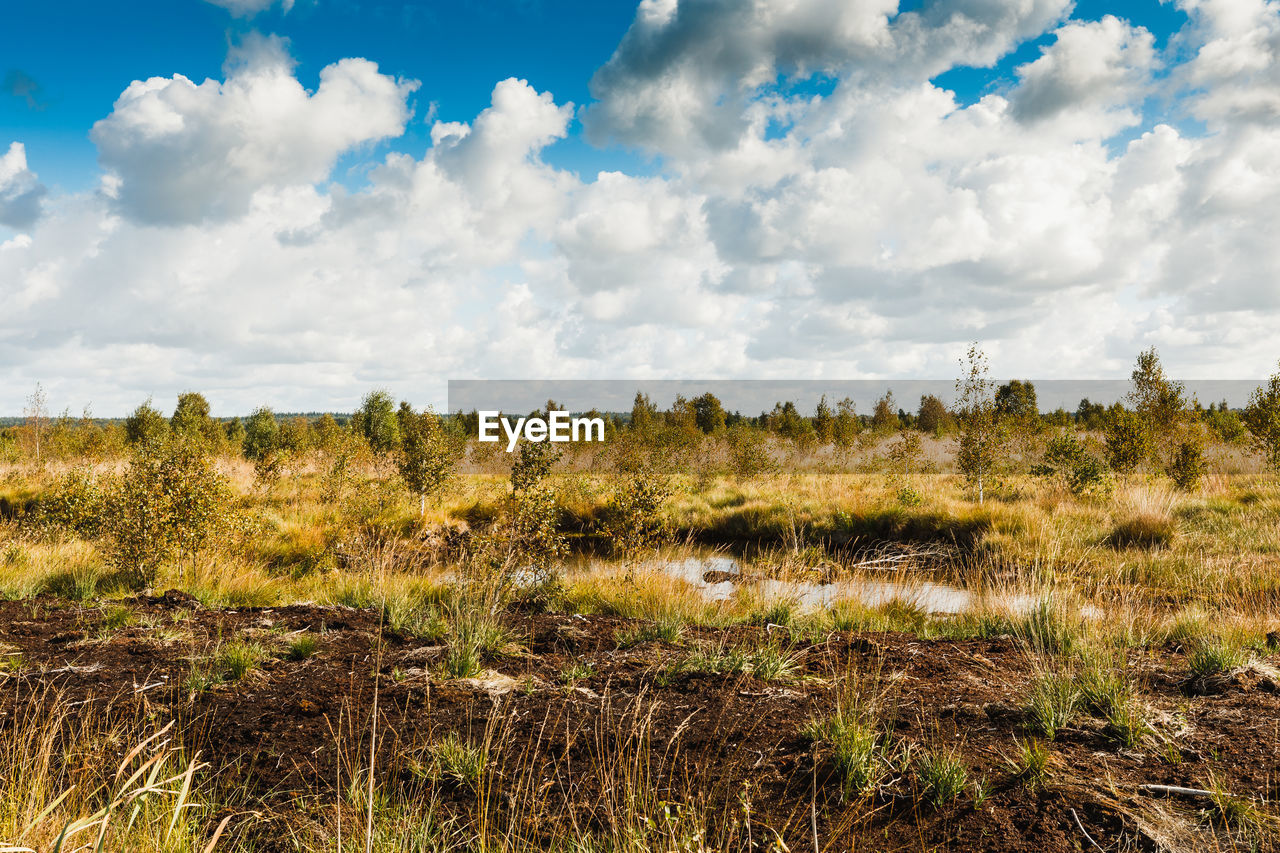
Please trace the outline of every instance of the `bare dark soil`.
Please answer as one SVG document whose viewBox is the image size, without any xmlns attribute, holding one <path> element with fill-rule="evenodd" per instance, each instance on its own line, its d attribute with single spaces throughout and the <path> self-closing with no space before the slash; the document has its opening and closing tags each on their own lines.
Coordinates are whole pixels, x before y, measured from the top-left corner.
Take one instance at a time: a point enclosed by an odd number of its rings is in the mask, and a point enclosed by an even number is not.
<svg viewBox="0 0 1280 853">
<path fill-rule="evenodd" d="M 1268 678 L 1240 679 L 1207 696 L 1186 695 L 1186 655 L 1177 647 L 1132 655 L 1130 665 L 1162 736 L 1129 751 L 1118 747 L 1099 720 L 1084 715 L 1053 742 L 1054 770 L 1048 785 L 1032 792 L 1009 770 L 1016 739 L 1030 736 L 1021 706 L 1034 665 L 1015 640 L 927 641 L 903 634 L 833 634 L 821 642 L 790 645 L 776 628 L 690 629 L 679 646 L 654 641 L 621 650 L 614 637 L 628 620 L 553 614 L 511 614 L 508 622 L 520 648 L 486 662 L 489 676 L 455 681 L 441 675 L 442 647 L 379 630 L 377 613 L 333 607 L 293 606 L 273 609 L 207 610 L 179 593 L 124 602 L 143 621 L 114 631 L 103 628 L 104 610 L 49 598 L 0 604 L 0 646 L 21 652 L 21 670 L 0 676 L 0 727 L 8 726 L 20 704 L 61 700 L 100 708 L 123 719 L 176 720 L 184 743 L 209 761 L 216 779 L 256 806 L 257 816 L 244 818 L 237 838 L 255 838 L 255 849 L 294 849 L 283 826 L 322 823 L 356 767 L 365 766 L 376 693 L 381 784 L 435 792 L 445 813 L 475 821 L 480 804 L 528 825 L 527 835 L 548 840 L 564 832 L 602 827 L 626 771 L 661 800 L 710 813 L 714 825 L 742 818 L 746 800 L 761 850 L 774 829 L 792 851 L 813 849 L 813 817 L 822 850 L 1072 851 L 1093 849 L 1084 832 L 1107 850 L 1232 849 L 1232 832 L 1214 829 L 1200 814 L 1206 801 L 1153 799 L 1139 787 L 1151 783 L 1203 788 L 1215 777 L 1223 790 L 1272 803 L 1280 770 L 1280 695 Z M 937 809 L 921 797 L 913 775 L 904 772 L 871 801 L 843 803 L 831 756 L 801 733 L 806 722 L 835 709 L 841 679 L 853 671 L 885 693 L 897 741 L 922 748 L 958 748 L 972 780 L 985 777 L 991 795 L 976 808 L 970 792 Z M 670 674 L 670 667 L 700 645 L 752 647 L 782 642 L 800 661 L 795 677 L 766 683 L 751 675 Z M 498 781 L 486 797 L 449 780 L 424 781 L 417 772 L 426 747 L 449 732 L 490 746 Z M 218 645 L 238 639 L 258 641 L 275 654 L 238 680 L 195 691 L 187 684 L 193 665 Z M 287 643 L 304 632 L 315 634 L 318 651 L 304 660 L 286 659 Z M 1269 840 L 1238 832 L 1243 848 L 1273 849 Z M 584 677 L 567 686 L 561 674 L 576 663 Z"/>
</svg>

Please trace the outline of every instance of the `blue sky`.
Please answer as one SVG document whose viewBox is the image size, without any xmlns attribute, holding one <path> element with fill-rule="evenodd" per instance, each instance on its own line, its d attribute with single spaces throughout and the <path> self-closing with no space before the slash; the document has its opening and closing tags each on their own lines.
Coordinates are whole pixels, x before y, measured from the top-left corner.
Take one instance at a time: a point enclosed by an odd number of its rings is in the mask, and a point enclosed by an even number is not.
<svg viewBox="0 0 1280 853">
<path fill-rule="evenodd" d="M 1280 248 L 1271 234 L 1280 215 L 1280 3 L 1275 0 L 926 0 L 694 0 L 401 3 L 388 0 L 146 0 L 128 3 L 7 3 L 0 28 L 0 413 L 16 411 L 38 381 L 55 407 L 120 415 L 151 395 L 163 408 L 180 390 L 203 390 L 217 411 L 350 409 L 376 385 L 416 403 L 442 404 L 448 379 L 518 378 L 925 379 L 954 377 L 957 358 L 977 340 L 999 375 L 1066 379 L 1123 378 L 1139 350 L 1158 346 L 1171 372 L 1189 379 L 1255 378 L 1275 369 L 1274 329 L 1280 322 Z"/>
<path fill-rule="evenodd" d="M 436 119 L 467 121 L 487 105 L 494 83 L 510 76 L 525 78 L 539 90 L 551 90 L 559 101 L 587 102 L 590 74 L 606 61 L 631 22 L 635 7 L 625 2 L 578 0 L 395 2 L 388 0 L 299 0 L 287 14 L 276 6 L 248 20 L 234 18 L 226 10 L 200 0 L 131 0 L 124 15 L 120 5 L 93 0 L 70 0 L 66 2 L 10 4 L 0 36 L 0 74 L 12 82 L 36 82 L 35 109 L 11 91 L 0 100 L 0 136 L 23 136 L 31 166 L 46 182 L 71 190 L 80 190 L 97 181 L 96 151 L 87 134 L 93 123 L 106 115 L 129 81 L 178 73 L 197 81 L 221 77 L 229 43 L 253 29 L 288 37 L 300 80 L 312 88 L 322 67 L 344 57 L 359 56 L 374 60 L 384 73 L 423 81 L 415 98 L 416 118 L 394 148 L 417 154 L 428 144 L 428 114 L 434 103 Z M 547 159 L 575 169 L 638 168 L 642 160 L 622 152 L 608 153 L 571 139 L 560 143 Z"/>
</svg>

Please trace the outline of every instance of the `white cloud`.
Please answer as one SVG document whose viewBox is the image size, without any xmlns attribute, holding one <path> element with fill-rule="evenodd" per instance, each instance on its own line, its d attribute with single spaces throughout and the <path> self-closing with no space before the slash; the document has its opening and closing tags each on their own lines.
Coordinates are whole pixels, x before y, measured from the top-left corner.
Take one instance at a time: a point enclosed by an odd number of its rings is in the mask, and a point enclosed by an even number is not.
<svg viewBox="0 0 1280 853">
<path fill-rule="evenodd" d="M 278 0 L 205 0 L 209 3 L 227 9 L 233 16 L 247 18 L 253 17 L 275 5 Z M 294 6 L 294 0 L 279 0 L 282 11 L 287 14 Z"/>
<path fill-rule="evenodd" d="M 1044 122 L 1062 118 L 1075 119 L 1081 136 L 1088 138 L 1105 138 L 1122 128 L 1137 124 L 1141 120 L 1137 110 L 1141 105 L 1155 61 L 1152 35 L 1144 28 L 1134 28 L 1108 14 L 1099 22 L 1074 22 L 1057 29 L 1055 41 L 1040 58 L 1017 69 L 1020 83 L 1012 98 L 1014 116 L 1026 122 Z"/>
<path fill-rule="evenodd" d="M 28 168 L 24 144 L 15 141 L 11 143 L 6 153 L 0 157 L 0 225 L 18 229 L 30 227 L 39 217 L 41 212 L 41 203 L 47 190 L 38 180 L 37 175 Z"/>
<path fill-rule="evenodd" d="M 875 83 L 892 78 L 898 86 L 920 83 L 958 65 L 989 66 L 1022 41 L 1042 33 L 1069 12 L 1070 0 L 937 0 L 916 11 L 898 13 L 897 0 L 789 0 L 785 2 L 733 2 L 729 0 L 643 0 L 631 28 L 610 60 L 592 79 L 592 93 L 600 100 L 586 112 L 587 128 L 598 141 L 615 140 L 668 153 L 734 147 L 753 124 L 745 105 L 759 90 L 773 86 L 779 77 L 802 79 L 818 74 Z"/>
<path fill-rule="evenodd" d="M 219 411 L 244 411 L 265 401 L 282 408 L 353 407 L 366 388 L 384 384 L 409 400 L 441 402 L 448 376 L 950 376 L 967 341 L 982 340 L 997 373 L 1067 377 L 1124 375 L 1137 349 L 1161 345 L 1172 372 L 1190 376 L 1243 376 L 1271 370 L 1276 356 L 1270 331 L 1280 320 L 1280 251 L 1270 227 L 1280 216 L 1280 126 L 1262 106 L 1274 92 L 1273 4 L 1228 0 L 1187 6 L 1191 22 L 1167 52 L 1155 50 L 1150 33 L 1114 18 L 1060 23 L 1061 3 L 938 3 L 904 15 L 884 3 L 646 0 L 628 37 L 596 82 L 603 100 L 586 111 L 596 130 L 652 148 L 661 158 L 652 176 L 607 172 L 586 180 L 551 165 L 543 153 L 570 132 L 574 108 L 516 78 L 497 83 L 489 106 L 468 122 L 436 122 L 425 155 L 379 154 L 358 191 L 327 182 L 339 154 L 402 131 L 413 85 L 392 80 L 361 59 L 331 64 L 314 93 L 304 91 L 275 41 L 247 44 L 223 82 L 160 78 L 134 84 L 94 133 L 110 172 L 98 194 L 54 197 L 28 234 L 0 243 L 0 363 L 0 411 L 17 409 L 34 379 L 44 380 L 55 400 L 112 413 L 192 387 L 205 389 Z M 1052 29 L 1047 46 L 1008 81 L 968 105 L 929 80 L 950 63 L 985 63 Z M 769 85 L 776 74 L 831 73 L 830 92 L 802 97 Z"/>
<path fill-rule="evenodd" d="M 419 84 L 381 75 L 374 63 L 361 59 L 345 59 L 322 69 L 317 90 L 309 94 L 294 76 L 280 41 L 261 41 L 240 53 L 225 82 L 206 80 L 199 85 L 180 75 L 132 82 L 116 102 L 112 114 L 95 124 L 91 136 L 99 149 L 101 163 L 119 182 L 112 187 L 120 209 L 128 216 L 154 224 L 189 224 L 209 220 L 225 220 L 244 214 L 258 189 L 314 183 L 327 177 L 339 155 L 363 143 L 401 135 L 410 114 L 407 99 Z"/>
<path fill-rule="evenodd" d="M 1191 16 L 1192 22 L 1180 41 L 1195 51 L 1194 58 L 1182 69 L 1185 82 L 1199 90 L 1192 107 L 1197 116 L 1218 128 L 1231 121 L 1273 123 L 1280 121 L 1280 3 L 1275 0 L 1181 0 L 1179 6 Z"/>
</svg>

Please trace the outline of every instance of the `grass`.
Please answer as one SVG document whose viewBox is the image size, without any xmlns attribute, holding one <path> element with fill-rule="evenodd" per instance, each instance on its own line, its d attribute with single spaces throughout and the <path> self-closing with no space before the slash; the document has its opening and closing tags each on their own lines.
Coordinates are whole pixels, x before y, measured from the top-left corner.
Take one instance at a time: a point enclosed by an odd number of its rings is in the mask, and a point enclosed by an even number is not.
<svg viewBox="0 0 1280 853">
<path fill-rule="evenodd" d="M 318 650 L 319 642 L 316 636 L 310 633 L 303 633 L 290 641 L 286 653 L 286 659 L 293 661 L 303 661 L 313 656 Z"/>
<path fill-rule="evenodd" d="M 934 748 L 926 750 L 916 758 L 915 770 L 920 789 L 921 796 L 935 807 L 939 808 L 959 798 L 969 785 L 969 772 L 960 756 L 959 747 L 954 747 L 948 750 Z"/>
<path fill-rule="evenodd" d="M 450 732 L 428 748 L 429 763 L 425 771 L 431 778 L 444 779 L 474 789 L 480 784 L 487 762 L 487 755 L 485 749 L 471 744 L 456 733 Z"/>
<path fill-rule="evenodd" d="M 1204 678 L 1226 674 L 1246 664 L 1249 658 L 1246 652 L 1238 646 L 1219 639 L 1213 639 L 1196 644 L 1188 656 L 1188 664 L 1192 678 Z"/>
<path fill-rule="evenodd" d="M 1256 800 L 1236 795 L 1225 790 L 1222 780 L 1217 774 L 1211 773 L 1207 789 L 1210 793 L 1209 804 L 1202 812 L 1204 821 L 1240 835 L 1249 849 L 1258 849 L 1261 842 L 1274 838 L 1280 828 L 1280 821 Z"/>
<path fill-rule="evenodd" d="M 791 457 L 778 473 L 738 479 L 716 470 L 713 459 L 699 475 L 680 474 L 664 514 L 692 542 L 729 541 L 756 549 L 740 560 L 744 572 L 723 601 L 706 598 L 698 582 L 669 574 L 662 560 L 703 556 L 685 545 L 636 563 L 566 564 L 544 591 L 494 583 L 453 552 L 428 553 L 435 527 L 470 519 L 475 530 L 500 511 L 507 492 L 505 475 L 482 468 L 461 475 L 425 522 L 386 469 L 364 462 L 337 498 L 327 493 L 324 454 L 308 455 L 269 492 L 253 486 L 242 461 L 227 462 L 239 500 L 254 523 L 252 535 L 214 543 L 182 568 L 162 566 L 154 588 L 177 587 L 211 608 L 269 607 L 309 601 L 379 613 L 386 633 L 448 645 L 441 674 L 460 679 L 494 670 L 529 675 L 514 632 L 546 610 L 631 619 L 614 637 L 637 667 L 640 694 L 685 676 L 702 676 L 732 698 L 741 678 L 790 683 L 812 697 L 825 677 L 844 681 L 805 729 L 851 810 L 872 793 L 899 796 L 898 785 L 914 783 L 922 801 L 940 809 L 972 792 L 974 808 L 1004 809 L 1002 788 L 987 781 L 1000 765 L 903 735 L 877 675 L 832 675 L 829 654 L 802 646 L 854 647 L 865 661 L 883 639 L 858 634 L 899 630 L 927 640 L 1017 638 L 1038 668 L 1022 699 L 1028 738 L 1017 740 L 1007 767 L 1028 789 L 1042 789 L 1053 774 L 1053 738 L 1065 756 L 1081 744 L 1061 734 L 1087 714 L 1102 722 L 1103 737 L 1124 750 L 1173 742 L 1161 696 L 1126 674 L 1127 663 L 1184 651 L 1193 676 L 1230 673 L 1263 647 L 1280 599 L 1274 560 L 1280 552 L 1280 488 L 1246 466 L 1210 478 L 1196 495 L 1175 493 L 1159 475 L 1120 477 L 1113 499 L 1079 499 L 1015 472 L 988 505 L 975 508 L 944 454 L 925 472 L 913 474 L 910 501 L 881 472 L 871 446 L 839 458 L 825 451 Z M 462 846 L 517 850 L 484 822 L 499 813 L 520 816 L 520 786 L 589 773 L 601 795 L 581 816 L 593 829 L 545 829 L 565 849 L 747 849 L 742 836 L 712 836 L 708 827 L 733 824 L 760 850 L 774 842 L 762 824 L 707 804 L 745 801 L 736 790 L 669 791 L 659 786 L 687 759 L 676 739 L 654 752 L 639 711 L 614 711 L 579 732 L 571 769 L 561 755 L 504 777 L 501 798 L 485 786 L 499 769 L 500 747 L 447 734 L 422 753 L 420 789 L 405 790 L 396 766 L 379 771 L 367 821 L 375 851 Z M 0 520 L 0 596 L 48 608 L 47 593 L 75 602 L 106 602 L 96 619 L 106 633 L 137 624 L 132 605 L 92 539 L 29 537 L 12 519 Z M 75 792 L 51 813 L 66 821 L 92 817 L 112 795 L 82 768 L 10 758 L 3 743 L 0 758 L 31 782 L 0 780 L 0 792 L 44 786 L 4 821 L 0 839 L 9 840 L 65 789 Z M 315 656 L 322 641 L 309 631 L 271 648 L 248 637 L 216 645 L 193 663 L 190 684 L 198 690 L 245 679 L 274 654 L 296 663 Z M 607 458 L 552 475 L 564 522 L 586 543 L 612 489 Z M 1225 794 L 1205 811 L 1209 822 L 1241 832 L 1266 824 L 1266 815 L 1252 798 Z M 929 613 L 911 590 L 925 579 L 962 587 L 974 597 L 971 608 L 952 615 Z M 460 788 L 471 818 L 450 825 L 429 792 L 441 781 Z M 791 592 L 793 582 L 855 584 L 829 607 L 813 606 Z M 38 497 L 51 475 L 23 470 L 0 484 L 15 500 Z M 872 606 L 857 597 L 858 581 L 904 581 L 908 591 Z M 596 662 L 576 649 L 559 677 L 568 686 L 597 677 Z M 880 546 L 908 556 L 890 572 L 856 565 Z M 146 837 L 123 834 L 114 849 L 193 849 Z M 8 688 L 29 679 L 21 657 L 0 654 Z M 208 810 L 181 809 L 193 832 L 209 836 Z M 128 734 L 111 743 L 82 741 L 85 751 L 120 756 Z M 366 849 L 348 830 L 340 845 L 330 836 L 309 849 Z M 367 733 L 352 733 L 342 743 L 367 763 Z M 565 731 L 558 709 L 540 723 L 548 733 Z M 48 823 L 40 821 L 30 846 L 46 850 Z M 148 799 L 162 815 L 174 796 L 152 791 Z M 191 765 L 175 753 L 162 779 Z M 356 760 L 351 773 L 365 786 L 372 775 Z M 605 677 L 593 685 L 610 701 Z M 964 650 L 981 659 L 986 643 Z"/>
<path fill-rule="evenodd" d="M 503 625 L 500 617 L 486 602 L 474 601 L 461 597 L 451 605 L 449 642 L 444 664 L 444 672 L 451 678 L 468 678 L 477 676 L 483 671 L 485 660 L 506 650 L 511 641 L 511 634 Z"/>
<path fill-rule="evenodd" d="M 1138 746 L 1147 735 L 1153 734 L 1155 730 L 1131 680 L 1125 675 L 1125 661 L 1121 655 L 1110 658 L 1097 654 L 1088 657 L 1076 678 L 1082 706 L 1088 712 L 1099 716 L 1106 722 L 1104 733 L 1123 748 L 1132 749 Z"/>
<path fill-rule="evenodd" d="M 856 799 L 870 794 L 886 775 L 891 765 L 886 720 L 882 715 L 883 693 L 873 690 L 868 682 L 875 682 L 876 678 L 851 674 L 846 677 L 835 711 L 828 716 L 812 719 L 801 733 L 810 740 L 825 745 L 830 751 L 841 785 L 842 794 L 845 799 Z"/>
<path fill-rule="evenodd" d="M 1049 740 L 1055 739 L 1060 730 L 1070 725 L 1075 718 L 1080 702 L 1081 694 L 1071 674 L 1062 672 L 1041 672 L 1034 679 L 1030 687 L 1026 704 L 1026 713 L 1029 725 L 1037 733 Z"/>
<path fill-rule="evenodd" d="M 195 660 L 187 679 L 187 687 L 195 693 L 221 684 L 237 682 L 256 669 L 265 660 L 271 657 L 271 653 L 265 646 L 255 641 L 236 640 L 226 643 L 219 642 L 209 657 Z"/>
<path fill-rule="evenodd" d="M 113 605 L 104 609 L 99 625 L 102 630 L 111 632 L 136 625 L 139 621 L 137 614 L 129 607 L 122 605 Z"/>
<path fill-rule="evenodd" d="M 1047 745 L 1038 739 L 1030 738 L 1025 740 L 1015 740 L 1015 749 L 1013 757 L 1008 762 L 1013 775 L 1018 780 L 1029 790 L 1034 792 L 1045 787 L 1052 776 L 1051 767 L 1054 758 Z"/>
<path fill-rule="evenodd" d="M 766 682 L 790 680 L 797 676 L 801 668 L 800 657 L 775 645 L 768 644 L 752 648 L 724 645 L 699 647 L 666 669 L 663 674 L 665 682 L 669 683 L 674 677 L 683 674 L 712 675 L 716 676 L 750 674 Z"/>
<path fill-rule="evenodd" d="M 1113 527 L 1106 540 L 1108 544 L 1117 549 L 1131 548 L 1146 549 L 1168 548 L 1173 544 L 1177 531 L 1176 523 L 1166 516 L 1150 513 L 1143 513 L 1122 520 Z"/>
<path fill-rule="evenodd" d="M 654 621 L 633 625 L 619 630 L 614 637 L 619 648 L 629 648 L 649 642 L 660 642 L 678 646 L 683 638 L 686 623 L 676 615 L 665 615 Z"/>
<path fill-rule="evenodd" d="M 581 681 L 592 678 L 595 674 L 595 666 L 589 662 L 578 660 L 572 663 L 563 670 L 560 674 L 560 679 L 565 686 L 571 688 Z"/>
<path fill-rule="evenodd" d="M 1014 634 L 1024 641 L 1031 651 L 1037 654 L 1060 655 L 1069 653 L 1079 642 L 1083 629 L 1078 615 L 1071 613 L 1060 597 L 1051 593 L 1041 596 L 1012 626 Z"/>
<path fill-rule="evenodd" d="M 112 722 L 91 709 L 73 708 L 55 693 L 38 694 L 10 725 L 0 745 L 0 760 L 7 770 L 0 777 L 0 849 L 27 850 L 69 849 L 58 839 L 71 840 L 77 849 L 146 850 L 162 853 L 184 853 L 195 850 L 211 851 L 218 846 L 229 821 L 213 822 L 203 778 L 206 767 L 174 741 L 173 723 L 155 728 L 136 728 Z"/>
</svg>

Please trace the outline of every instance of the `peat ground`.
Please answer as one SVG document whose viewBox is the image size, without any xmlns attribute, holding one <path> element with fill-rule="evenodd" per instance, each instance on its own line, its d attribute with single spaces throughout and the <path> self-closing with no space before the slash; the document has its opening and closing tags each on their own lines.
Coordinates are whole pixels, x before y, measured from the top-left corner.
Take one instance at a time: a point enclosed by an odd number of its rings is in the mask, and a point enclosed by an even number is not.
<svg viewBox="0 0 1280 853">
<path fill-rule="evenodd" d="M 242 610 L 210 609 L 175 591 L 96 607 L 48 597 L 0 604 L 0 648 L 12 662 L 0 677 L 0 731 L 42 703 L 88 708 L 143 726 L 174 721 L 185 748 L 200 751 L 215 810 L 238 815 L 220 849 L 297 850 L 331 835 L 336 814 L 359 825 L 349 786 L 368 765 L 370 728 L 377 705 L 376 778 L 379 789 L 432 800 L 434 818 L 474 829 L 489 821 L 541 847 L 588 834 L 617 835 L 619 824 L 640 813 L 673 838 L 692 822 L 708 848 L 784 845 L 798 851 L 821 850 L 1073 851 L 1148 850 L 1274 849 L 1266 828 L 1280 776 L 1280 692 L 1266 671 L 1280 656 L 1263 657 L 1260 670 L 1223 680 L 1210 695 L 1189 695 L 1187 651 L 1175 645 L 1131 653 L 1126 664 L 1154 732 L 1133 748 L 1122 748 L 1097 717 L 1082 712 L 1048 744 L 1052 756 L 1047 783 L 1032 787 L 1011 765 L 1019 741 L 1033 736 L 1024 708 L 1029 687 L 1043 665 L 1014 637 L 959 641 L 925 640 L 898 633 L 834 633 L 817 640 L 794 641 L 784 627 L 685 628 L 678 642 L 650 640 L 623 647 L 618 636 L 639 623 L 611 617 L 534 613 L 505 614 L 511 642 L 475 679 L 444 676 L 445 644 L 384 631 L 377 611 L 303 605 Z M 875 794 L 845 798 L 831 749 L 806 737 L 805 724 L 834 712 L 852 678 L 876 698 L 890 756 Z M 791 669 L 765 681 L 749 671 L 721 675 L 689 664 L 691 654 L 775 647 Z M 1156 798 L 1141 787 L 1152 784 L 1218 789 L 1257 804 L 1263 822 L 1224 826 L 1206 798 Z M 933 805 L 913 767 L 928 752 L 954 752 L 966 769 L 968 785 L 956 799 Z M 432 770 L 432 747 L 451 734 L 488 752 L 482 782 L 470 782 Z M 205 679 L 219 648 L 249 642 L 266 654 L 238 679 Z M 315 638 L 314 652 L 291 659 L 290 645 L 305 634 Z"/>
</svg>

